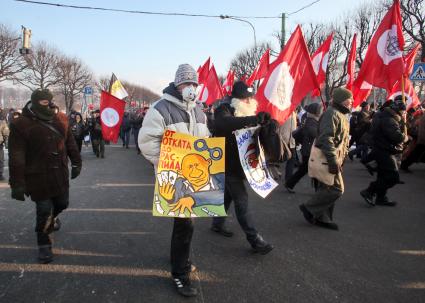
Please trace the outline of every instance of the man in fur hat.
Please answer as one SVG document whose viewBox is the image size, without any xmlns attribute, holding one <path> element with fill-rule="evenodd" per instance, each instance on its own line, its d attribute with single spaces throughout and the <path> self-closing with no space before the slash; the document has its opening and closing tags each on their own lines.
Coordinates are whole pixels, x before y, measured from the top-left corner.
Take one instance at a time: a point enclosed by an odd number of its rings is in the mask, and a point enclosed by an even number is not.
<svg viewBox="0 0 425 303">
<path fill-rule="evenodd" d="M 32 92 L 31 99 L 24 107 L 21 116 L 11 121 L 9 143 L 9 160 L 11 195 L 13 199 L 24 201 L 25 195 L 30 196 L 36 205 L 36 226 L 37 240 L 39 251 L 38 258 L 41 263 L 48 263 L 53 260 L 52 245 L 52 232 L 60 228 L 58 215 L 69 206 L 69 181 L 68 158 L 72 161 L 71 179 L 77 178 L 81 170 L 82 163 L 79 151 L 69 125 L 67 115 L 57 112 L 52 102 L 53 96 L 48 89 L 40 89 Z"/>
<path fill-rule="evenodd" d="M 238 81 L 234 83 L 231 98 L 226 98 L 222 103 L 215 111 L 215 131 L 214 135 L 218 137 L 225 137 L 225 146 L 226 152 L 225 165 L 226 169 L 225 174 L 225 189 L 224 202 L 226 213 L 232 201 L 234 202 L 236 216 L 241 227 L 245 233 L 248 241 L 254 251 L 264 255 L 270 252 L 274 247 L 264 240 L 257 230 L 254 225 L 253 219 L 248 209 L 248 194 L 244 181 L 246 178 L 240 162 L 238 149 L 235 135 L 232 133 L 236 130 L 264 123 L 270 119 L 270 114 L 262 112 L 256 114 L 257 108 L 257 101 L 253 98 L 254 94 L 253 89 L 249 87 L 242 81 Z M 225 227 L 225 217 L 214 218 L 211 229 L 215 232 L 227 237 L 231 237 L 234 234 Z"/>
</svg>

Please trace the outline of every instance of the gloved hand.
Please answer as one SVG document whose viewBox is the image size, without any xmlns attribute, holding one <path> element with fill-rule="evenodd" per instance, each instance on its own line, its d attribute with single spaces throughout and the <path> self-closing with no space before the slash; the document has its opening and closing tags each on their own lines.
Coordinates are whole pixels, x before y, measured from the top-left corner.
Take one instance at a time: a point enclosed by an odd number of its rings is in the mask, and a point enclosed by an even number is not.
<svg viewBox="0 0 425 303">
<path fill-rule="evenodd" d="M 270 121 L 271 117 L 271 115 L 269 113 L 265 112 L 260 112 L 256 115 L 257 119 L 257 123 L 261 125 L 266 123 L 266 122 Z"/>
<path fill-rule="evenodd" d="M 11 190 L 12 190 L 11 195 L 12 199 L 20 200 L 21 201 L 25 201 L 25 188 L 23 187 L 12 187 Z"/>
<path fill-rule="evenodd" d="M 79 176 L 79 175 L 81 171 L 81 167 L 77 166 L 72 166 L 71 171 L 71 179 L 74 179 Z"/>
<path fill-rule="evenodd" d="M 329 173 L 333 174 L 337 174 L 341 171 L 341 167 L 338 164 L 334 163 L 329 163 L 328 165 L 328 169 Z"/>
</svg>

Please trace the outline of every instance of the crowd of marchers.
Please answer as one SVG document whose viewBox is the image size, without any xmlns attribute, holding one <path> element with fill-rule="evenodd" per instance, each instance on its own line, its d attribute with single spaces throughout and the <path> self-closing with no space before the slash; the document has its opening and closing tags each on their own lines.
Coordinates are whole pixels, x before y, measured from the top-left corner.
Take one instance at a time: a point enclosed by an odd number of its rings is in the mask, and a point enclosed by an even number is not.
<svg viewBox="0 0 425 303">
<path fill-rule="evenodd" d="M 339 229 L 334 217 L 335 202 L 344 194 L 343 167 L 345 161 L 359 159 L 369 173 L 376 176 L 376 180 L 359 189 L 359 194 L 369 205 L 394 207 L 398 204 L 387 196 L 387 190 L 400 183 L 399 168 L 409 173 L 415 163 L 425 161 L 425 117 L 422 107 L 406 109 L 406 104 L 401 96 L 376 104 L 362 103 L 360 111 L 352 111 L 353 97 L 351 91 L 343 87 L 335 89 L 328 105 L 319 102 L 301 106 L 291 114 L 284 124 L 280 125 L 266 112 L 258 112 L 253 88 L 240 81 L 234 83 L 231 94 L 208 107 L 197 101 L 198 74 L 188 63 L 178 66 L 174 80 L 163 91 L 163 96 L 148 108 L 125 112 L 121 125 L 120 136 L 123 148 L 130 148 L 131 138 L 135 142 L 137 153 L 141 154 L 156 167 L 159 159 L 161 139 L 166 129 L 199 137 L 225 137 L 225 183 L 224 206 L 227 213 L 233 201 L 237 219 L 253 252 L 265 255 L 271 252 L 274 248 L 258 230 L 249 208 L 249 198 L 245 175 L 240 162 L 234 131 L 242 128 L 258 126 L 264 129 L 277 124 L 276 133 L 285 149 L 285 161 L 269 163 L 269 169 L 274 178 L 282 182 L 288 192 L 294 194 L 297 183 L 308 174 L 312 179 L 312 196 L 299 206 L 302 215 L 308 223 L 318 227 L 334 230 Z M 99 158 L 105 158 L 105 141 L 102 136 L 102 126 L 99 109 L 85 116 L 73 110 L 68 116 L 60 112 L 53 102 L 54 98 L 50 90 L 42 89 L 33 92 L 30 100 L 21 111 L 0 112 L 0 180 L 4 182 L 4 149 L 9 148 L 9 181 L 12 199 L 23 200 L 29 196 L 36 206 L 36 231 L 38 248 L 38 258 L 41 263 L 53 262 L 52 234 L 62 226 L 58 216 L 69 205 L 69 178 L 74 179 L 80 174 L 82 166 L 81 148 L 91 142 L 94 154 Z M 197 296 L 197 290 L 191 282 L 190 275 L 196 269 L 190 258 L 191 242 L 194 229 L 193 218 L 174 218 L 171 240 L 171 274 L 178 293 L 184 296 Z M 223 217 L 212 219 L 211 230 L 225 237 L 232 237 L 233 233 Z M 71 161 L 71 173 L 67 166 Z"/>
</svg>

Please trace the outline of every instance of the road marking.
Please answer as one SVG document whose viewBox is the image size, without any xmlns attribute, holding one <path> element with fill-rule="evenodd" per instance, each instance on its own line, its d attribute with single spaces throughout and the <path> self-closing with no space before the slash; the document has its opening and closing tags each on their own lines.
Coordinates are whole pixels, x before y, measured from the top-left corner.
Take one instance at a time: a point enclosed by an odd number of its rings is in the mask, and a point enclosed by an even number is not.
<svg viewBox="0 0 425 303">
<path fill-rule="evenodd" d="M 65 211 L 70 212 L 117 212 L 136 213 L 151 213 L 152 211 L 153 210 L 143 209 L 135 209 L 117 208 L 70 208 Z"/>
<path fill-rule="evenodd" d="M 123 255 L 109 254 L 93 252 L 86 251 L 72 250 L 65 249 L 59 248 L 54 248 L 53 250 L 55 254 L 62 255 L 86 256 L 105 257 L 123 257 Z M 0 245 L 0 249 L 14 249 L 31 250 L 35 250 L 38 248 L 29 246 L 8 245 Z"/>
<path fill-rule="evenodd" d="M 145 268 L 128 267 L 106 266 L 69 265 L 47 264 L 38 264 L 16 263 L 0 263 L 0 272 L 17 272 L 21 273 L 22 271 L 29 272 L 42 272 L 46 273 L 48 272 L 77 274 L 100 275 L 123 276 L 153 277 L 168 278 L 172 278 L 169 272 L 165 270 Z M 199 279 L 204 282 L 226 282 L 221 279 L 219 279 L 212 275 L 207 273 L 198 273 Z"/>
<path fill-rule="evenodd" d="M 425 256 L 425 250 L 399 250 L 394 252 L 396 252 L 396 253 L 408 255 L 423 256 Z"/>
<path fill-rule="evenodd" d="M 82 235 L 97 234 L 108 234 L 115 235 L 113 234 L 122 235 L 141 235 L 154 234 L 151 232 L 113 232 L 95 231 L 83 231 L 79 232 L 65 232 L 68 234 Z"/>
<path fill-rule="evenodd" d="M 400 286 L 399 286 L 400 288 L 409 289 L 425 289 L 425 282 L 410 282 L 412 283 L 407 283 Z"/>
<path fill-rule="evenodd" d="M 156 184 L 136 183 L 98 183 L 94 186 L 99 187 L 150 187 L 155 185 Z"/>
</svg>

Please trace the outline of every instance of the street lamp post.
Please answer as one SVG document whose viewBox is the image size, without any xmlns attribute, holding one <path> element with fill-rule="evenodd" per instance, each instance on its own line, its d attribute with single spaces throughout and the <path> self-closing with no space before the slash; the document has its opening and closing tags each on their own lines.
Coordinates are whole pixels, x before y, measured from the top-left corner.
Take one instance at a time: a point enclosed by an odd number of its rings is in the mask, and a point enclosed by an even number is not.
<svg viewBox="0 0 425 303">
<path fill-rule="evenodd" d="M 257 47 L 256 36 L 256 32 L 254 27 L 252 23 L 246 20 L 241 19 L 226 15 L 220 15 L 220 18 L 223 19 L 230 19 L 246 23 L 250 25 L 253 31 L 254 39 L 254 44 L 255 48 Z"/>
</svg>

